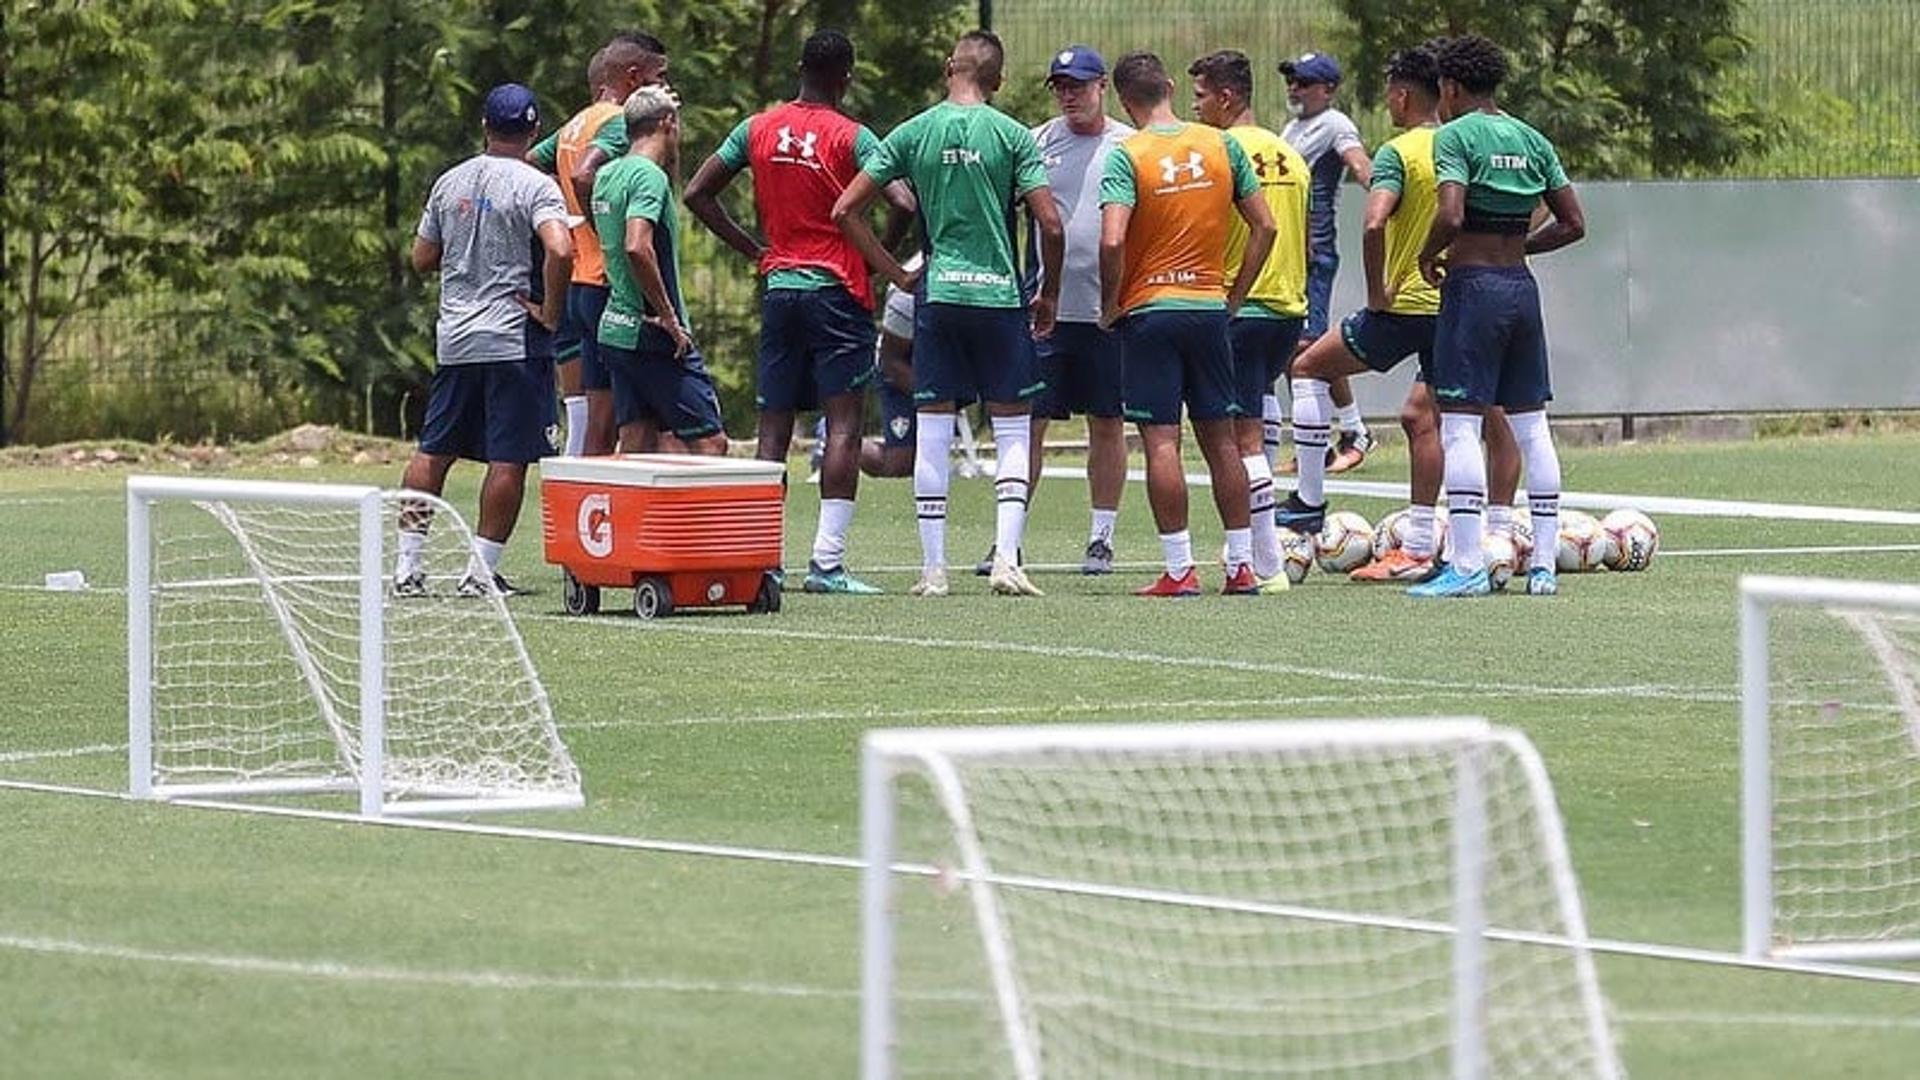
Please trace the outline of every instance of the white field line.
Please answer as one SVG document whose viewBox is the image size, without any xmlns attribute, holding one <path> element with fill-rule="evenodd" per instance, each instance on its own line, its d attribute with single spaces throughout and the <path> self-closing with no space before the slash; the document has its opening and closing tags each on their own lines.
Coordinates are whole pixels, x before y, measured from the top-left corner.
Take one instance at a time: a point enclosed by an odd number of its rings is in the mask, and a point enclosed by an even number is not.
<svg viewBox="0 0 1920 1080">
<path fill-rule="evenodd" d="M 1561 497 L 1562 506 L 1591 509 L 1637 508 L 1650 514 L 1769 519 L 1911 526 L 1920 526 L 1920 512 L 1647 495 L 1583 492 L 1564 492 Z M 1403 482 L 1327 480 L 1327 493 L 1404 501 L 1409 498 L 1409 485 Z M 1085 479 L 1085 469 L 1073 466 L 1047 466 L 1041 471 L 1044 478 Z M 1185 474 L 1189 487 L 1211 487 L 1210 475 L 1203 472 Z M 1144 471 L 1135 469 L 1128 472 L 1129 482 L 1144 482 Z"/>
<path fill-rule="evenodd" d="M 845 870 L 864 870 L 864 861 L 856 857 L 640 838 L 636 837 L 407 817 L 366 818 L 346 812 L 214 800 L 180 799 L 171 805 L 195 809 L 488 837 L 566 843 L 608 848 Z M 1837 963 L 1763 959 L 1718 950 L 1590 937 L 1579 944 L 1596 954 L 1693 963 L 1768 972 L 1843 978 L 1856 981 L 1920 986 L 1920 971 L 1859 966 Z M 1357 915 L 1313 909 L 1035 878 L 994 876 L 1005 887 L 1185 906 L 1199 906 L 1292 917 L 1339 925 L 1379 926 L 1419 933 L 1446 932 L 1445 927 L 1431 921 Z M 0 780 L 0 789 L 134 801 L 123 792 L 16 781 Z M 1560 935 L 1490 928 L 1489 939 L 1564 949 L 1577 943 Z M 947 872 L 927 864 L 901 863 L 892 866 L 895 873 L 920 877 L 941 877 Z"/>
<path fill-rule="evenodd" d="M 756 981 L 728 981 L 667 976 L 592 977 L 489 969 L 425 969 L 215 953 L 171 951 L 62 939 L 0 934 L 0 949 L 44 955 L 195 968 L 229 973 L 357 983 L 394 983 L 477 990 L 696 994 L 850 1002 L 859 1000 L 859 989 L 815 984 Z M 1668 1010 L 1623 1010 L 1613 1015 L 1626 1024 L 1785 1027 L 1809 1029 L 1920 1030 L 1920 1017 L 1792 1012 L 1735 1012 Z M 978 1001 L 982 995 L 962 993 L 902 993 L 909 1000 Z"/>
<path fill-rule="evenodd" d="M 0 765 L 39 761 L 125 753 L 127 747 L 125 743 L 117 743 L 65 748 L 0 752 Z"/>
<path fill-rule="evenodd" d="M 1650 684 L 1593 687 L 1559 687 L 1479 681 L 1453 681 L 1314 667 L 1261 660 L 1175 655 L 1149 652 L 974 639 L 940 638 L 738 626 L 702 625 L 703 620 L 644 622 L 632 619 L 589 620 L 563 615 L 532 613 L 518 616 L 522 620 L 547 621 L 576 626 L 614 627 L 631 632 L 777 639 L 887 646 L 954 652 L 1007 653 L 1058 659 L 1086 660 L 1310 678 L 1341 683 L 1403 687 L 1435 693 L 1450 692 L 1464 696 L 1627 697 L 1707 703 L 1733 703 L 1738 696 L 1730 690 Z"/>
</svg>

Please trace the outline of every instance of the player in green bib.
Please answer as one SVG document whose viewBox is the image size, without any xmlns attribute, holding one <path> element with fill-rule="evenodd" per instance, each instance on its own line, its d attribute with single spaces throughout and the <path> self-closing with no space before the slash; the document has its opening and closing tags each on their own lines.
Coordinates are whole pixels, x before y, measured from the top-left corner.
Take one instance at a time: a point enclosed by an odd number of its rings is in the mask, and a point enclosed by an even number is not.
<svg viewBox="0 0 1920 1080">
<path fill-rule="evenodd" d="M 1043 389 L 1032 338 L 1051 333 L 1059 295 L 1065 236 L 1041 154 L 1029 129 L 987 104 L 1001 82 L 1005 54 L 999 38 L 984 30 L 962 35 L 946 64 L 948 98 L 905 122 L 888 135 L 833 207 L 833 218 L 874 269 L 903 289 L 917 284 L 875 237 L 863 213 L 885 184 L 905 178 L 916 191 L 927 258 L 916 316 L 914 363 L 917 416 L 915 492 L 923 550 L 923 574 L 912 593 L 932 597 L 947 594 L 945 526 L 955 402 L 979 398 L 991 417 L 996 447 L 996 554 L 988 581 L 993 591 L 1007 595 L 1040 595 L 1018 564 L 1028 501 L 1031 399 Z M 1029 320 L 1015 253 L 1016 204 L 1025 202 L 1039 233 L 1044 277 Z"/>
<path fill-rule="evenodd" d="M 1503 52 L 1478 34 L 1446 41 L 1439 49 L 1440 115 L 1448 121 L 1433 139 L 1438 208 L 1419 260 L 1422 277 L 1441 288 L 1431 385 L 1439 406 L 1453 558 L 1441 575 L 1410 590 L 1412 596 L 1437 597 L 1484 595 L 1490 590 L 1482 541 L 1488 477 L 1481 442 L 1485 414 L 1496 405 L 1505 410 L 1524 463 L 1535 543 L 1526 591 L 1531 595 L 1556 594 L 1555 563 L 1561 472 L 1544 409 L 1551 393 L 1546 342 L 1537 289 L 1526 257 L 1556 250 L 1584 237 L 1584 213 L 1551 143 L 1540 133 L 1500 109 L 1494 97 L 1508 70 Z M 1535 230 L 1531 217 L 1543 199 L 1553 219 Z"/>
<path fill-rule="evenodd" d="M 628 154 L 598 170 L 591 203 L 597 232 L 604 242 L 610 295 L 597 332 L 611 380 L 621 445 L 629 451 L 650 446 L 659 435 L 669 434 L 694 453 L 725 454 L 727 445 L 711 380 L 693 341 L 680 288 L 677 207 L 668 173 L 677 163 L 680 128 L 677 101 L 662 87 L 643 87 L 629 97 L 622 110 L 631 145 Z"/>
</svg>

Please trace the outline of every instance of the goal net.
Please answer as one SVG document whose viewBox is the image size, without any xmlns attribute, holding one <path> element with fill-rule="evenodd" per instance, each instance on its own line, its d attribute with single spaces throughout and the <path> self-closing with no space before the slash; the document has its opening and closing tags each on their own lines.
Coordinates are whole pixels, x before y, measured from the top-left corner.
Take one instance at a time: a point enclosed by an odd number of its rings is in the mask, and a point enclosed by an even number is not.
<svg viewBox="0 0 1920 1080">
<path fill-rule="evenodd" d="M 1037 1077 L 1612 1077 L 1621 1075 L 1559 820 L 1544 768 L 1524 737 L 1474 721 L 1243 723 L 888 731 L 869 733 L 863 759 L 863 1075 Z"/>
<path fill-rule="evenodd" d="M 365 815 L 578 806 L 583 802 L 578 771 L 557 733 L 547 696 L 501 598 L 459 593 L 473 557 L 473 540 L 456 511 L 433 497 L 357 486 L 135 477 L 128 482 L 130 787 L 137 796 L 164 798 L 354 792 Z M 390 579 L 401 523 L 428 527 L 421 561 L 428 582 L 423 596 L 395 596 Z"/>
<path fill-rule="evenodd" d="M 1749 955 L 1838 960 L 1920 958 L 1920 586 L 1815 579 L 1748 577 L 1741 582 L 1742 739 L 1745 948 Z"/>
</svg>

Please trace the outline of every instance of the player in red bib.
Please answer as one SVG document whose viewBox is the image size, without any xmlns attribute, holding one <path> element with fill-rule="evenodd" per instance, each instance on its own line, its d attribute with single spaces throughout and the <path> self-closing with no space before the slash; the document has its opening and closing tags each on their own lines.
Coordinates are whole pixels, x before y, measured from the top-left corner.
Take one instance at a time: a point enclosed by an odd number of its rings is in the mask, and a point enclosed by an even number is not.
<svg viewBox="0 0 1920 1080">
<path fill-rule="evenodd" d="M 805 41 L 800 64 L 799 97 L 742 121 L 692 178 L 684 200 L 690 210 L 727 245 L 755 262 L 765 278 L 756 400 L 760 412 L 758 457 L 783 462 L 789 453 L 796 411 L 821 409 L 826 417 L 827 439 L 820 474 L 821 512 L 804 591 L 867 594 L 880 591 L 850 576 L 842 565 L 857 486 L 865 391 L 876 375 L 872 344 L 874 299 L 866 261 L 833 223 L 831 207 L 880 143 L 868 128 L 838 111 L 852 80 L 855 50 L 845 34 L 823 29 Z M 752 170 L 761 240 L 730 217 L 717 198 L 743 168 Z"/>
</svg>

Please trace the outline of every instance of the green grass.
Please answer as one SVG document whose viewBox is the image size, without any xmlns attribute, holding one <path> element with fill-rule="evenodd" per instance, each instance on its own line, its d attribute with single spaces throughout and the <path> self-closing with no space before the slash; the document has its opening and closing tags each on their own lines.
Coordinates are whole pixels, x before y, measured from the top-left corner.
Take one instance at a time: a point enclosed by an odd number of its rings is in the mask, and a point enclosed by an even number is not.
<svg viewBox="0 0 1920 1080">
<path fill-rule="evenodd" d="M 1735 577 L 1757 571 L 1916 580 L 1920 554 L 1665 558 L 1648 574 L 1568 578 L 1563 598 L 1428 606 L 1319 575 L 1283 599 L 1152 604 L 1126 596 L 1145 571 L 1094 580 L 1045 573 L 1043 602 L 996 601 L 970 576 L 944 604 L 909 600 L 905 570 L 872 574 L 892 595 L 868 601 L 793 595 L 779 617 L 686 617 L 648 626 L 624 615 L 564 619 L 553 572 L 541 566 L 531 508 L 506 569 L 542 590 L 511 604 L 587 783 L 589 807 L 520 823 L 578 831 L 845 855 L 857 852 L 856 749 L 861 731 L 877 725 L 1472 713 L 1523 729 L 1539 747 L 1557 788 L 1595 934 L 1731 949 L 1738 941 Z M 858 915 L 855 874 L 837 869 L 273 819 L 0 789 L 0 1074 L 43 1076 L 849 1076 L 856 1066 Z M 1638 1077 L 1905 1076 L 1920 1053 L 1920 991 L 1615 958 L 1600 964 L 1629 1067 Z M 124 762 L 113 753 L 7 762 L 4 754 L 119 743 L 124 737 L 124 613 L 118 593 L 0 589 L 0 776 L 118 790 Z M 1920 505 L 1920 436 L 1898 434 L 1568 452 L 1568 488 L 1896 508 Z M 0 530 L 12 555 L 2 585 L 77 566 L 103 588 L 125 577 L 119 473 L 0 471 Z M 1660 521 L 1668 550 L 1911 541 L 1907 529 L 1667 516 Z M 909 566 L 918 558 L 907 486 L 867 483 L 852 539 L 857 566 Z M 1078 483 L 1047 481 L 1037 502 L 1026 556 L 1039 564 L 1076 559 L 1084 536 L 1084 494 Z M 955 561 L 985 548 L 992 501 L 986 484 L 959 484 L 953 507 Z M 1146 561 L 1157 551 L 1137 485 L 1122 506 L 1121 558 Z M 805 559 L 814 489 L 795 488 L 789 562 Z M 325 478 L 392 482 L 391 470 L 338 469 Z M 1211 514 L 1195 513 L 1197 548 L 1217 548 Z M 1398 479 L 1404 463 L 1384 456 L 1364 476 Z M 471 506 L 473 472 L 460 470 L 451 499 Z M 1669 687 L 1667 698 L 1608 693 L 1608 688 Z M 1352 501 L 1372 519 L 1388 504 Z"/>
</svg>

